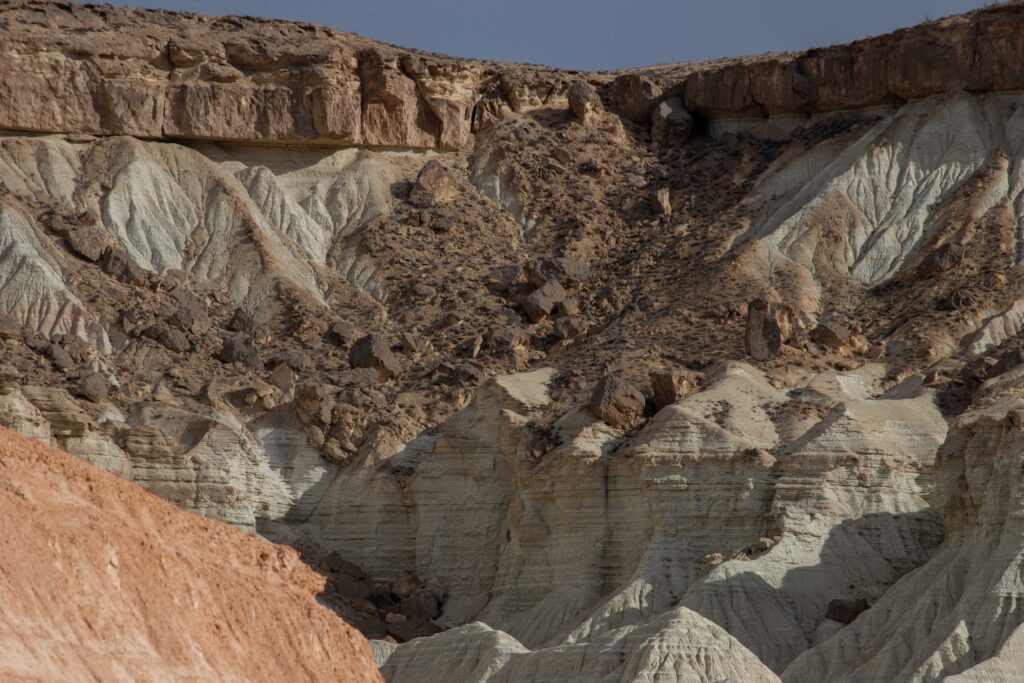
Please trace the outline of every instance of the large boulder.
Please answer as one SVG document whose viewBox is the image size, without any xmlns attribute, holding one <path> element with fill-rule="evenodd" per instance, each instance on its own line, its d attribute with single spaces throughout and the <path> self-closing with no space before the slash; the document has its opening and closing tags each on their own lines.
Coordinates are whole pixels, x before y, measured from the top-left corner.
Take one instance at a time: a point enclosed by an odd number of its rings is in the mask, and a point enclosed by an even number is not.
<svg viewBox="0 0 1024 683">
<path fill-rule="evenodd" d="M 646 399 L 642 392 L 632 384 L 609 373 L 599 381 L 591 395 L 590 408 L 594 415 L 613 427 L 625 430 L 630 430 L 640 426 L 645 421 Z"/>
<path fill-rule="evenodd" d="M 578 284 L 586 281 L 589 276 L 589 264 L 581 259 L 570 257 L 558 257 L 554 258 L 538 258 L 527 262 L 523 267 L 522 271 L 528 282 L 535 287 L 539 288 L 545 285 L 549 280 L 557 280 L 562 283 Z"/>
<path fill-rule="evenodd" d="M 447 169 L 437 159 L 432 159 L 422 167 L 410 192 L 409 200 L 413 205 L 424 208 L 446 203 L 457 195 L 457 184 Z"/>
<path fill-rule="evenodd" d="M 651 370 L 650 375 L 651 386 L 653 390 L 655 407 L 660 410 L 666 406 L 671 405 L 698 391 L 700 382 L 700 374 L 689 370 L 673 370 Z"/>
<path fill-rule="evenodd" d="M 649 120 L 655 100 L 662 95 L 662 89 L 652 78 L 637 74 L 625 74 L 617 78 L 610 84 L 609 91 L 610 97 L 615 107 L 627 118 L 638 124 L 644 124 Z"/>
<path fill-rule="evenodd" d="M 652 140 L 663 145 L 681 145 L 689 139 L 694 125 L 694 120 L 690 112 L 686 110 L 681 99 L 677 97 L 672 97 L 661 102 L 653 108 L 650 118 Z"/>
<path fill-rule="evenodd" d="M 764 298 L 757 298 L 749 304 L 746 330 L 745 351 L 756 360 L 765 361 L 777 356 L 783 344 L 791 338 L 796 315 L 792 308 L 784 304 L 772 302 Z"/>
<path fill-rule="evenodd" d="M 573 120 L 585 125 L 593 115 L 603 112 L 603 107 L 600 98 L 594 88 L 584 81 L 578 80 L 573 82 L 569 89 L 568 98 L 569 109 Z"/>
<path fill-rule="evenodd" d="M 369 368 L 376 369 L 382 377 L 387 378 L 396 376 L 401 372 L 401 367 L 397 359 L 392 352 L 386 339 L 381 335 L 373 333 L 362 337 L 353 344 L 349 352 L 349 363 L 354 368 Z"/>
<path fill-rule="evenodd" d="M 550 280 L 541 287 L 537 289 L 526 298 L 523 304 L 524 311 L 532 322 L 538 322 L 552 313 L 556 305 L 566 300 L 567 294 L 565 290 L 557 280 Z"/>
</svg>

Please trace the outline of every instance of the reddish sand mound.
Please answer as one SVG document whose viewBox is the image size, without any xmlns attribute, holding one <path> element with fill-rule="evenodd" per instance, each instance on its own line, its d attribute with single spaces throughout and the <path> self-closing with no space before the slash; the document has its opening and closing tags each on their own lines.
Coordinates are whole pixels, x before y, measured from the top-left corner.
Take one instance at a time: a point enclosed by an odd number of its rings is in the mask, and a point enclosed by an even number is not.
<svg viewBox="0 0 1024 683">
<path fill-rule="evenodd" d="M 73 456 L 0 428 L 0 680 L 265 681 L 381 681 L 365 638 L 314 601 L 323 581 L 303 564 L 292 549 L 271 545 L 246 536 L 225 525 L 182 512 L 131 484 L 94 469 Z"/>
</svg>

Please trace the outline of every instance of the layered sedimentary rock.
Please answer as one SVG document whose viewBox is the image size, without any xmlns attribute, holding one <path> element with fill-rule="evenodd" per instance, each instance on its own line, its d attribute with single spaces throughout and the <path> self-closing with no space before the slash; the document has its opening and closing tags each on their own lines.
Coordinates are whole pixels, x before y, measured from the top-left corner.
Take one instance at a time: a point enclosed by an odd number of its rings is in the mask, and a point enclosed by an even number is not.
<svg viewBox="0 0 1024 683">
<path fill-rule="evenodd" d="M 677 608 L 642 626 L 618 629 L 588 643 L 556 647 L 531 652 L 507 635 L 476 622 L 429 639 L 423 639 L 399 646 L 384 659 L 381 669 L 390 682 L 416 681 L 426 666 L 438 676 L 473 683 L 554 680 L 578 682 L 601 680 L 647 681 L 664 679 L 703 682 L 734 680 L 769 683 L 780 679 L 726 633 L 685 608 Z"/>
<path fill-rule="evenodd" d="M 0 424 L 62 448 L 182 507 L 298 549 L 328 579 L 319 598 L 369 635 L 390 681 L 418 680 L 425 669 L 452 680 L 1010 680 L 1019 665 L 1012 530 L 1018 399 L 1023 375 L 1021 62 L 1024 4 L 1010 3 L 848 45 L 801 53 L 659 67 L 618 74 L 580 74 L 423 55 L 307 24 L 11 1 L 0 6 L 0 80 L 0 311 Z"/>
<path fill-rule="evenodd" d="M 0 20 L 9 38 L 0 57 L 6 77 L 0 108 L 0 128 L 27 131 L 132 135 L 138 137 L 246 141 L 321 141 L 333 144 L 455 149 L 471 143 L 473 130 L 491 120 L 540 106 L 567 102 L 570 79 L 556 70 L 498 65 L 401 50 L 318 26 L 238 17 L 216 18 L 95 6 L 80 7 L 29 1 L 6 2 Z M 1012 91 L 1024 88 L 1020 7 L 1008 5 L 830 49 L 704 64 L 660 67 L 617 80 L 608 97 L 627 117 L 644 123 L 658 100 L 677 93 L 687 109 L 707 117 L 803 115 L 862 107 L 887 106 L 956 90 Z"/>
</svg>

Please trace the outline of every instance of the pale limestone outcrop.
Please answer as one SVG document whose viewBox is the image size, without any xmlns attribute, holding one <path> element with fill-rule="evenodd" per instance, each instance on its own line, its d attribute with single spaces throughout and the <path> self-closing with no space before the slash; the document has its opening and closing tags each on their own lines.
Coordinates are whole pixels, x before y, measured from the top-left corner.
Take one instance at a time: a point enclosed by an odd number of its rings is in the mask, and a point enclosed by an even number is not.
<svg viewBox="0 0 1024 683">
<path fill-rule="evenodd" d="M 59 262 L 31 219 L 6 201 L 0 208 L 0 302 L 0 312 L 10 314 L 24 326 L 47 337 L 60 334 L 79 337 L 92 344 L 101 352 L 109 352 L 110 344 L 106 330 L 74 293 L 69 290 L 64 282 Z"/>
<path fill-rule="evenodd" d="M 65 284 L 62 275 L 62 260 L 70 256 L 51 243 L 53 239 L 16 202 L 53 205 L 58 212 L 73 214 L 91 207 L 98 217 L 97 227 L 138 266 L 155 273 L 177 268 L 227 292 L 235 301 L 253 310 L 265 305 L 278 283 L 287 283 L 321 302 L 328 285 L 320 270 L 332 271 L 380 302 L 389 295 L 376 274 L 376 265 L 359 247 L 359 229 L 370 220 L 392 210 L 391 184 L 414 176 L 420 162 L 415 155 L 338 150 L 327 154 L 298 150 L 269 155 L 246 149 L 205 148 L 202 153 L 176 145 L 162 145 L 121 137 L 76 144 L 54 137 L 0 139 L 0 163 L 11 172 L 0 177 L 0 186 L 13 196 L 0 210 L 0 312 L 9 312 L 28 327 L 46 336 L 58 334 L 81 337 L 103 354 L 111 350 L 105 327 Z"/>
<path fill-rule="evenodd" d="M 927 561 L 943 538 L 943 526 L 923 498 L 919 473 L 932 467 L 935 452 L 945 437 L 946 424 L 927 392 L 912 399 L 848 400 L 833 407 L 822 421 L 780 453 L 772 507 L 778 530 L 778 541 L 750 557 L 729 561 L 715 568 L 685 595 L 682 603 L 725 627 L 775 671 L 781 671 L 792 658 L 816 643 L 823 630 L 839 626 L 825 622 L 831 601 L 877 601 L 900 577 Z"/>
<path fill-rule="evenodd" d="M 815 643 L 831 600 L 875 599 L 904 574 L 925 561 L 941 539 L 943 529 L 922 500 L 918 471 L 929 466 L 946 428 L 928 392 L 901 399 L 871 398 L 880 375 L 872 365 L 852 374 L 811 376 L 788 394 L 770 385 L 756 369 L 742 364 L 728 364 L 706 376 L 704 389 L 661 411 L 631 443 L 583 410 L 569 412 L 556 424 L 561 444 L 538 461 L 531 454 L 529 420 L 547 401 L 544 386 L 552 375 L 539 371 L 497 380 L 443 427 L 435 441 L 397 452 L 386 469 L 366 462 L 333 479 L 304 528 L 381 577 L 395 577 L 403 566 L 446 589 L 443 623 L 457 624 L 476 619 L 506 631 L 530 648 L 590 642 L 615 629 L 649 622 L 680 601 L 722 626 L 777 669 Z M 400 484 L 391 472 L 399 463 L 414 470 Z M 732 609 L 724 610 L 726 595 L 744 596 Z M 805 410 L 806 405 L 819 405 L 824 420 Z M 727 561 L 716 568 L 707 558 L 717 555 Z M 769 618 L 771 629 L 749 627 Z"/>
<path fill-rule="evenodd" d="M 637 682 L 694 683 L 740 680 L 756 683 L 771 683 L 780 680 L 726 632 L 688 609 L 676 607 L 643 625 L 610 631 L 592 642 L 560 646 L 530 651 L 508 635 L 479 623 L 470 624 L 427 639 L 420 639 L 397 647 L 382 663 L 382 671 L 390 683 L 413 683 L 427 669 L 440 679 L 458 680 L 467 683 L 513 683 L 523 681 L 563 681 L 570 683 L 610 680 Z"/>
<path fill-rule="evenodd" d="M 1021 29 L 1024 12 L 1019 4 L 1011 1 L 985 11 L 956 16 L 835 47 L 769 56 L 759 60 L 732 60 L 703 69 L 690 69 L 671 66 L 645 68 L 640 72 L 680 80 L 683 101 L 688 109 L 704 117 L 733 117 L 800 116 L 837 110 L 886 106 L 956 90 L 979 91 L 1015 91 L 1024 87 L 1024 77 L 1018 65 L 1024 46 Z"/>
<path fill-rule="evenodd" d="M 183 508 L 230 524 L 249 533 L 264 532 L 273 535 L 280 524 L 301 524 L 336 473 L 336 467 L 323 460 L 319 452 L 311 448 L 292 413 L 269 415 L 251 426 L 224 412 L 204 416 L 159 404 L 140 404 L 124 419 L 92 420 L 62 389 L 27 386 L 0 395 L 0 425 L 62 448 L 98 467 L 135 483 Z"/>
<path fill-rule="evenodd" d="M 964 189 L 966 182 L 985 172 L 982 187 L 972 187 L 968 223 L 977 223 L 992 209 L 1005 202 L 1013 209 L 1016 223 L 1021 223 L 1024 182 L 1015 160 L 1021 159 L 1024 122 L 1016 97 L 982 96 L 959 94 L 913 102 L 886 116 L 864 134 L 845 140 L 833 138 L 799 156 L 784 156 L 761 178 L 758 191 L 763 199 L 762 220 L 749 234 L 768 270 L 788 283 L 787 295 L 811 313 L 817 308 L 820 283 L 838 275 L 850 275 L 869 285 L 885 281 L 918 256 L 922 247 L 952 221 L 943 211 Z M 793 273 L 794 267 L 812 277 Z"/>
<path fill-rule="evenodd" d="M 0 127 L 19 130 L 238 141 L 322 141 L 337 145 L 397 146 L 423 148 L 457 148 L 467 142 L 481 66 L 473 63 L 410 53 L 323 28 L 239 18 L 211 21 L 203 17 L 105 8 L 84 8 L 30 2 L 8 4 L 0 19 L 10 33 L 0 56 L 7 95 L 0 103 Z"/>
<path fill-rule="evenodd" d="M 1018 398 L 1004 398 L 987 407 L 974 409 L 961 416 L 937 456 L 931 502 L 942 515 L 948 536 L 931 560 L 891 589 L 854 623 L 818 647 L 801 655 L 786 669 L 783 678 L 788 681 L 890 680 L 894 681 L 979 680 L 1012 680 L 1020 669 L 1018 634 L 1022 619 L 1015 605 L 1020 597 L 1019 566 L 1020 546 L 1018 494 L 1021 456 L 1020 429 L 1023 405 Z"/>
</svg>

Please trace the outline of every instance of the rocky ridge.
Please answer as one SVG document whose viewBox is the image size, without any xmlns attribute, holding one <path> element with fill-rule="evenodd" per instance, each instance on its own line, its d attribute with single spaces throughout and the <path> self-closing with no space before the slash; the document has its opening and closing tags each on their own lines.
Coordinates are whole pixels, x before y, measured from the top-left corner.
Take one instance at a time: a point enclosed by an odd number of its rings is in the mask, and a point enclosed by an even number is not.
<svg viewBox="0 0 1024 683">
<path fill-rule="evenodd" d="M 577 74 L 420 54 L 309 25 L 50 3 L 0 4 L 1 63 L 23 97 L 0 101 L 0 354 L 0 424 L 61 447 L 182 507 L 294 547 L 328 579 L 320 599 L 369 636 L 388 681 L 405 681 L 443 663 L 446 678 L 481 681 L 580 680 L 1012 680 L 1015 658 L 1013 470 L 1024 329 L 1021 302 L 1023 3 L 1008 3 L 847 45 L 800 53 L 656 67 L 619 74 Z"/>
</svg>

